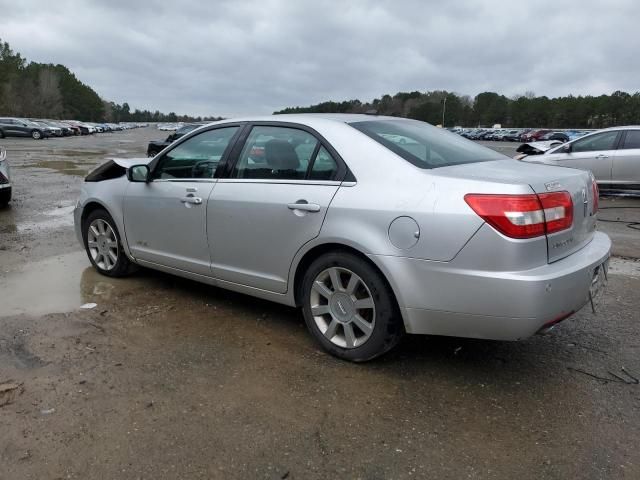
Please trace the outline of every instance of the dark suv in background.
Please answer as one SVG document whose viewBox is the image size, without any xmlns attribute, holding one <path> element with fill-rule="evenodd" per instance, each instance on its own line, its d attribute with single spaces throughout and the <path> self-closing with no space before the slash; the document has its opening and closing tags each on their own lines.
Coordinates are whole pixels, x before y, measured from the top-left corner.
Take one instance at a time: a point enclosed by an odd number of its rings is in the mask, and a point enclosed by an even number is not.
<svg viewBox="0 0 640 480">
<path fill-rule="evenodd" d="M 173 142 L 178 139 L 197 128 L 204 124 L 185 124 L 173 133 L 168 136 L 164 141 L 150 141 L 148 145 L 147 153 L 148 157 L 153 157 Z"/>
</svg>

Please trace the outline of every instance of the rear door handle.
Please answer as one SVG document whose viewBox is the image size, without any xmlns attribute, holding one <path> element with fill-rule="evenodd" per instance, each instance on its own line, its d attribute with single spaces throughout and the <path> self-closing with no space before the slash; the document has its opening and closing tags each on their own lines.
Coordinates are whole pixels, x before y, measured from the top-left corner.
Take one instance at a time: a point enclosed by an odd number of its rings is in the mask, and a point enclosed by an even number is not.
<svg viewBox="0 0 640 480">
<path fill-rule="evenodd" d="M 605 159 L 610 157 L 608 155 L 600 154 L 595 156 L 596 159 Z"/>
<path fill-rule="evenodd" d="M 287 207 L 292 210 L 297 210 L 311 212 L 320 212 L 320 205 L 308 203 L 306 200 L 300 200 L 295 203 L 291 203 L 287 204 Z"/>
<path fill-rule="evenodd" d="M 187 196 L 180 199 L 181 202 L 187 204 L 191 204 L 198 205 L 202 204 L 202 198 L 198 197 L 191 196 Z"/>
</svg>

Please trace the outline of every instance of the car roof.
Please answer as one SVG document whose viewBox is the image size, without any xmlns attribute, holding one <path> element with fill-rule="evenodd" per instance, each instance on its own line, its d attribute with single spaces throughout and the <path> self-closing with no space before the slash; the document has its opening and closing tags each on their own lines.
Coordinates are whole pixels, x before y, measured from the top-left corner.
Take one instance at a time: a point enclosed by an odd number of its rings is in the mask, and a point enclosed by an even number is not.
<svg viewBox="0 0 640 480">
<path fill-rule="evenodd" d="M 234 122 L 274 122 L 272 121 L 299 123 L 309 125 L 319 122 L 323 123 L 327 122 L 346 123 L 351 123 L 360 121 L 403 120 L 411 120 L 401 117 L 383 116 L 363 114 L 318 113 L 303 113 L 299 114 L 280 114 L 257 116 L 249 116 L 236 118 L 232 118 L 210 123 L 213 124 L 218 124 Z"/>
<path fill-rule="evenodd" d="M 626 126 L 608 127 L 608 128 L 597 130 L 589 133 L 592 133 L 606 131 L 623 130 L 640 129 L 640 125 L 628 125 Z"/>
</svg>

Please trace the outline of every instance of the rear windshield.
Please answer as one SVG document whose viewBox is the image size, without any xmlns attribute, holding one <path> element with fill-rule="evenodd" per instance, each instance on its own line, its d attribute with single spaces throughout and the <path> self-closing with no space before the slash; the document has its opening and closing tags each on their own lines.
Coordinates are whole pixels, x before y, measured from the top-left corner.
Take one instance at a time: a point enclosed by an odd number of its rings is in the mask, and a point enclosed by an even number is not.
<svg viewBox="0 0 640 480">
<path fill-rule="evenodd" d="M 350 123 L 350 125 L 416 166 L 425 169 L 471 163 L 504 159 L 508 157 L 447 131 L 419 121 L 404 119 L 386 120 L 364 121 Z"/>
</svg>

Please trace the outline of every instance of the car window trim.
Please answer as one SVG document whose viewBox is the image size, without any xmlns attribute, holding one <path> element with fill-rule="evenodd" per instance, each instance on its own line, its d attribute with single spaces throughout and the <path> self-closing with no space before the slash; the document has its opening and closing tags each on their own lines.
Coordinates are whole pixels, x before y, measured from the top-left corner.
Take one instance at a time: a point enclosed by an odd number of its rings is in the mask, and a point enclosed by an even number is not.
<svg viewBox="0 0 640 480">
<path fill-rule="evenodd" d="M 221 178 L 216 180 L 220 183 L 244 183 L 277 184 L 291 184 L 314 185 L 319 185 L 340 186 L 345 182 L 338 180 L 317 180 L 295 179 L 258 179 L 236 178 Z"/>
<path fill-rule="evenodd" d="M 229 123 L 212 125 L 208 128 L 203 128 L 201 131 L 198 127 L 182 137 L 168 147 L 170 149 L 153 159 L 148 165 L 149 169 L 151 173 L 152 181 L 159 181 L 159 178 L 153 178 L 157 169 L 161 167 L 163 161 L 167 154 L 184 142 L 197 135 L 214 130 L 218 130 L 224 128 L 239 127 L 238 129 L 231 138 L 216 168 L 216 171 L 211 179 L 204 179 L 207 180 L 218 178 L 218 172 L 226 161 L 237 142 L 240 134 L 244 130 L 245 122 L 231 122 Z M 199 179 L 179 179 L 186 181 L 193 181 Z"/>
<path fill-rule="evenodd" d="M 240 154 L 244 147 L 252 128 L 261 126 L 272 127 L 292 128 L 304 131 L 314 136 L 321 146 L 325 148 L 333 158 L 337 165 L 338 169 L 334 179 L 327 181 L 340 183 L 347 178 L 354 182 L 355 180 L 348 167 L 342 158 L 329 142 L 318 132 L 314 129 L 306 125 L 294 122 L 278 121 L 251 121 L 246 123 L 246 126 L 241 138 L 237 141 L 225 167 L 220 179 L 233 179 L 230 176 L 239 159 Z M 284 180 L 285 182 L 304 183 L 315 183 L 316 181 L 307 179 L 310 170 L 308 165 L 305 179 L 288 180 L 280 179 L 255 179 L 263 181 L 259 183 L 280 183 Z M 254 179 L 234 179 L 235 180 L 244 180 L 253 182 Z M 314 161 L 316 157 L 311 157 Z"/>
<path fill-rule="evenodd" d="M 307 166 L 307 170 L 305 176 L 305 180 L 308 180 L 310 176 L 318 154 L 321 147 L 323 146 L 321 144 L 318 140 L 309 160 L 309 162 Z M 337 162 L 336 165 L 337 167 Z M 336 175 L 337 177 L 337 172 Z"/>
</svg>

